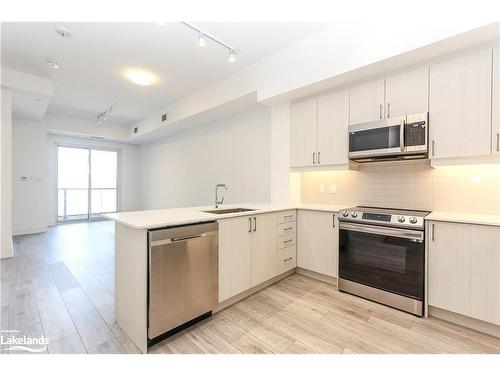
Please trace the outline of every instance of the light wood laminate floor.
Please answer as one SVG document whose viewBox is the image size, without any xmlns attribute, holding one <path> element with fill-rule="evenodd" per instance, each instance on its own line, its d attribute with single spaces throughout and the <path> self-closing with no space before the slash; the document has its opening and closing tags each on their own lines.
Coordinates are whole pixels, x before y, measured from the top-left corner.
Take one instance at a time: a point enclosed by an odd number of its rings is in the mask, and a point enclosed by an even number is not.
<svg viewBox="0 0 500 375">
<path fill-rule="evenodd" d="M 500 339 L 433 318 L 423 319 L 337 291 L 334 286 L 295 274 L 216 314 L 212 317 L 150 348 L 150 353 L 294 353 L 329 353 L 340 354 L 371 353 L 500 353 Z M 1 306 L 0 321 L 2 330 L 17 330 L 19 335 L 39 336 L 43 334 L 51 340 L 45 353 L 139 353 L 137 348 L 114 321 L 114 225 L 110 222 L 95 222 L 60 225 L 51 228 L 48 233 L 14 237 L 15 257 L 1 261 Z M 1 353 L 8 353 L 7 347 Z"/>
</svg>

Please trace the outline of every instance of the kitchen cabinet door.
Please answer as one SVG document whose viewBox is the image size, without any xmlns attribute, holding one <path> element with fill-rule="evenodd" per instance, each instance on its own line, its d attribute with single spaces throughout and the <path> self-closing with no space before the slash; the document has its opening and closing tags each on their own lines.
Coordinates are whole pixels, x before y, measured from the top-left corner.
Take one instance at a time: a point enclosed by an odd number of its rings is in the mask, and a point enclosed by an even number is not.
<svg viewBox="0 0 500 375">
<path fill-rule="evenodd" d="M 430 222 L 431 232 L 429 250 L 429 305 L 494 324 L 500 324 L 500 247 L 500 228 L 491 226 L 461 224 L 438 222 Z"/>
<path fill-rule="evenodd" d="M 292 104 L 290 107 L 290 167 L 304 167 L 316 164 L 317 140 L 317 100 L 314 98 Z"/>
<path fill-rule="evenodd" d="M 350 124 L 355 124 L 374 121 L 384 118 L 385 115 L 384 110 L 384 79 L 354 87 L 350 89 Z"/>
<path fill-rule="evenodd" d="M 419 113 L 428 111 L 428 75 L 429 69 L 426 67 L 386 78 L 386 112 L 386 118 L 401 116 L 403 115 Z"/>
<path fill-rule="evenodd" d="M 493 155 L 500 155 L 500 48 L 496 47 L 493 51 L 493 79 L 492 116 L 492 149 Z"/>
<path fill-rule="evenodd" d="M 318 119 L 317 134 L 318 144 L 317 165 L 325 165 L 348 164 L 348 136 L 349 114 L 349 90 L 344 90 L 330 94 L 318 97 L 317 107 Z"/>
<path fill-rule="evenodd" d="M 239 218 L 226 219 L 219 221 L 219 302 L 223 301 L 248 289 L 251 287 L 251 248 L 252 242 L 251 221 L 251 217 L 237 217 Z"/>
<path fill-rule="evenodd" d="M 270 214 L 265 214 L 254 216 L 252 220 L 252 246 L 251 269 L 251 286 L 257 285 L 277 275 L 277 215 L 274 213 Z"/>
<path fill-rule="evenodd" d="M 430 143 L 430 157 L 435 159 L 440 158 L 478 156 L 489 155 L 491 146 L 491 113 L 492 99 L 491 95 L 492 65 L 492 51 L 490 49 L 450 60 L 431 66 L 430 71 L 430 102 L 429 109 Z"/>
<path fill-rule="evenodd" d="M 300 210 L 298 215 L 297 244 L 297 267 L 312 271 L 329 276 L 337 277 L 338 247 L 338 227 L 334 213 L 330 212 L 307 210 Z"/>
</svg>

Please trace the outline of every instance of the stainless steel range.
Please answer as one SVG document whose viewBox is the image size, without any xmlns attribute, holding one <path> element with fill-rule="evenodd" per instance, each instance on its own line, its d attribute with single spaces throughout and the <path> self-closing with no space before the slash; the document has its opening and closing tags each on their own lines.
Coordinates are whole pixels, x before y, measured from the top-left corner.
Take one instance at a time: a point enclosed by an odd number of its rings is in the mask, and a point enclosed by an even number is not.
<svg viewBox="0 0 500 375">
<path fill-rule="evenodd" d="M 425 261 L 425 242 L 424 219 L 429 211 L 416 211 L 370 207 L 354 207 L 349 209 L 341 211 L 339 215 L 339 278 L 338 282 L 339 290 L 347 292 L 403 310 L 419 316 L 423 316 L 424 296 Z"/>
</svg>

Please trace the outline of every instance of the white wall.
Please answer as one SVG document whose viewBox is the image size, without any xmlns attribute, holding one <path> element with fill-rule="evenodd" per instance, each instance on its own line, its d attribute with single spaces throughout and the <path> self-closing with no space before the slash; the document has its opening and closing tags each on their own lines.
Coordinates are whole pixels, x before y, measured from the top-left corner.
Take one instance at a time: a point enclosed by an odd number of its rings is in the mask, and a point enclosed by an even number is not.
<svg viewBox="0 0 500 375">
<path fill-rule="evenodd" d="M 125 211 L 141 209 L 141 203 L 139 185 L 140 156 L 138 146 L 57 135 L 47 135 L 46 129 L 51 126 L 51 116 L 41 121 L 35 121 L 19 118 L 13 118 L 13 151 L 14 155 L 13 170 L 14 185 L 13 204 L 13 234 L 35 233 L 46 230 L 46 226 L 55 224 L 57 206 L 55 190 L 56 143 L 74 145 L 107 147 L 120 150 L 121 164 L 121 172 L 119 209 Z M 80 125 L 85 120 L 75 119 L 76 124 Z M 28 181 L 21 181 L 21 176 L 26 176 Z M 67 123 L 74 120 L 70 118 L 66 118 Z"/>
<path fill-rule="evenodd" d="M 143 208 L 147 209 L 214 204 L 214 186 L 218 183 L 226 183 L 229 188 L 225 193 L 226 203 L 270 201 L 270 110 L 266 107 L 259 108 L 183 133 L 168 139 L 161 143 L 141 146 Z"/>
<path fill-rule="evenodd" d="M 13 255 L 12 236 L 12 222 L 11 218 L 12 202 L 12 95 L 10 90 L 1 87 L 1 112 L 0 135 L 0 175 L 1 179 L 0 190 L 0 247 L 0 258 L 10 257 Z"/>
</svg>

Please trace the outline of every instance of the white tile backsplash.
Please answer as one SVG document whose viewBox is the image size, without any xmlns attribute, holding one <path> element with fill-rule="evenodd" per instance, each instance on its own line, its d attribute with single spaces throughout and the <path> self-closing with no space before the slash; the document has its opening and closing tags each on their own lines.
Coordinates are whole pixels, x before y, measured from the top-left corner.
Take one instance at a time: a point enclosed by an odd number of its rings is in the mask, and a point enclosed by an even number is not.
<svg viewBox="0 0 500 375">
<path fill-rule="evenodd" d="M 302 172 L 301 185 L 302 202 L 307 203 L 351 205 L 361 205 L 456 212 L 466 212 L 482 214 L 500 214 L 500 164 L 494 164 L 453 166 L 432 168 L 427 162 L 411 164 L 372 164 L 360 165 L 358 171 L 330 171 Z M 327 186 L 335 183 L 337 187 L 337 194 L 328 193 L 320 194 L 318 187 L 321 183 Z"/>
</svg>

